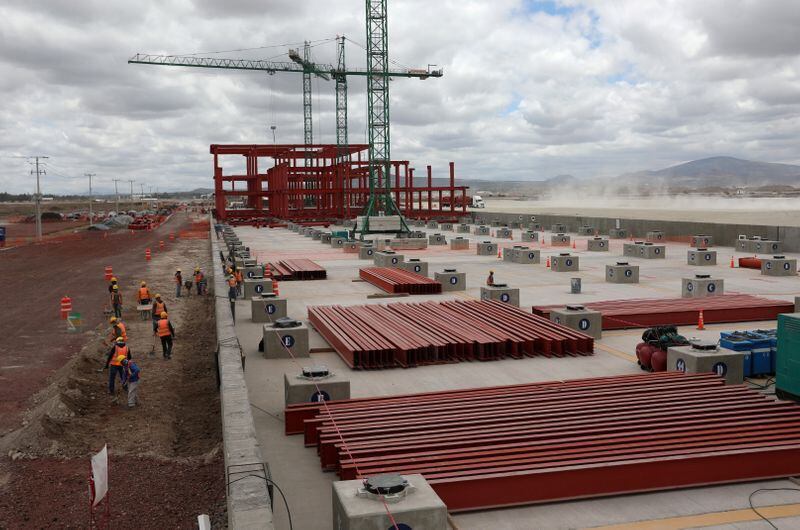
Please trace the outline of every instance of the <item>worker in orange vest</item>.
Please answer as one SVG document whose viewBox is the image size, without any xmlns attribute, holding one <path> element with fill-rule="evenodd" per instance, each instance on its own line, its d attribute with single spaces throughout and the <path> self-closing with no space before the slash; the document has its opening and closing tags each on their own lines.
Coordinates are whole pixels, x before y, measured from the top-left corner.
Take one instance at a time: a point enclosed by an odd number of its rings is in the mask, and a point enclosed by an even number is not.
<svg viewBox="0 0 800 530">
<path fill-rule="evenodd" d="M 116 317 L 113 316 L 108 320 L 111 325 L 111 331 L 109 341 L 113 343 L 116 339 L 120 337 L 127 342 L 127 337 L 126 328 L 123 322 Z"/>
<path fill-rule="evenodd" d="M 237 268 L 234 268 L 234 273 L 236 281 L 236 292 L 237 296 L 241 296 L 242 294 L 243 275 L 241 269 Z"/>
<path fill-rule="evenodd" d="M 489 275 L 486 280 L 486 285 L 489 286 L 493 286 L 494 284 L 494 272 L 495 271 L 491 270 L 489 271 Z"/>
<path fill-rule="evenodd" d="M 182 273 L 181 269 L 179 268 L 178 268 L 174 276 L 176 285 L 176 297 L 180 297 L 181 295 L 181 290 L 183 282 Z"/>
<path fill-rule="evenodd" d="M 109 381 L 108 383 L 109 393 L 112 397 L 112 401 L 116 401 L 115 390 L 115 383 L 117 374 L 123 387 L 125 384 L 125 372 L 123 368 L 122 360 L 131 358 L 131 352 L 125 341 L 122 337 L 118 337 L 108 353 L 105 365 L 105 370 L 110 368 L 109 375 Z"/>
<path fill-rule="evenodd" d="M 196 288 L 197 294 L 199 295 L 203 294 L 204 280 L 204 275 L 198 266 L 194 271 L 194 280 Z"/>
<path fill-rule="evenodd" d="M 108 286 L 109 295 L 110 294 L 111 294 L 115 285 L 118 285 L 118 281 L 116 277 L 112 277 Z"/>
<path fill-rule="evenodd" d="M 140 287 L 137 294 L 138 302 L 141 305 L 150 305 L 152 297 L 149 289 L 145 281 L 141 281 Z"/>
<path fill-rule="evenodd" d="M 159 336 L 162 346 L 163 357 L 166 359 L 170 359 L 172 354 L 172 349 L 173 339 L 175 335 L 175 331 L 173 325 L 168 319 L 168 315 L 165 311 L 160 313 L 160 318 L 157 323 L 157 326 L 154 332 Z"/>
<path fill-rule="evenodd" d="M 119 285 L 113 284 L 110 299 L 114 314 L 120 320 L 122 316 L 122 307 L 123 301 L 121 292 L 119 290 Z"/>
<path fill-rule="evenodd" d="M 153 328 L 154 332 L 155 332 L 159 318 L 162 313 L 167 311 L 167 307 L 165 303 L 162 299 L 160 294 L 155 294 L 155 300 L 152 305 L 151 310 L 152 316 Z"/>
</svg>

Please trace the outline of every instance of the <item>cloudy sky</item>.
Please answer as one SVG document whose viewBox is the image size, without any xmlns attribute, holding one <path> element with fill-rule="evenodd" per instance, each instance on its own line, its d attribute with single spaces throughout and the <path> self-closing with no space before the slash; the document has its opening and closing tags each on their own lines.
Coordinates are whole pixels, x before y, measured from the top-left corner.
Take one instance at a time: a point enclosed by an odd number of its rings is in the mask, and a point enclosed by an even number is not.
<svg viewBox="0 0 800 530">
<path fill-rule="evenodd" d="M 391 83 L 392 155 L 418 166 L 433 164 L 435 175 L 446 176 L 448 160 L 456 161 L 457 175 L 464 178 L 544 179 L 564 172 L 583 177 L 616 175 L 631 170 L 658 168 L 705 156 L 726 155 L 771 162 L 800 163 L 800 10 L 796 0 L 636 0 L 626 1 L 438 0 L 389 0 L 389 55 L 401 66 L 424 67 L 430 63 L 444 67 L 444 78 L 426 80 L 398 79 Z M 125 64 L 134 52 L 184 54 L 286 60 L 287 49 L 305 40 L 314 41 L 313 56 L 317 62 L 335 62 L 337 33 L 348 36 L 348 66 L 364 66 L 364 0 L 167 0 L 134 2 L 115 0 L 3 0 L 0 11 L 0 191 L 32 192 L 30 165 L 18 155 L 48 155 L 43 192 L 83 192 L 88 185 L 82 173 L 96 173 L 95 189 L 112 191 L 114 177 L 165 190 L 211 187 L 210 143 L 271 143 L 270 125 L 276 125 L 278 143 L 303 142 L 300 75 L 190 69 Z M 333 82 L 314 80 L 314 142 L 335 143 Z M 350 141 L 365 140 L 365 81 L 350 81 Z"/>
</svg>

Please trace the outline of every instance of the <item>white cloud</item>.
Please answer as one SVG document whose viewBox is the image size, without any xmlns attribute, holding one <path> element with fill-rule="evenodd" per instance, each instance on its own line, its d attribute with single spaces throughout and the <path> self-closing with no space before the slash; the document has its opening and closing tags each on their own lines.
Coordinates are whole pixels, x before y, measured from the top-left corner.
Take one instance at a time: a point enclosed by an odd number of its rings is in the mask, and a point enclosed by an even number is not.
<svg viewBox="0 0 800 530">
<path fill-rule="evenodd" d="M 459 177 L 532 180 L 562 173 L 601 176 L 666 165 L 704 156 L 729 155 L 767 161 L 800 163 L 795 143 L 800 133 L 800 11 L 793 0 L 663 0 L 465 1 L 393 0 L 389 4 L 390 56 L 401 64 L 422 68 L 431 62 L 445 68 L 445 77 L 423 81 L 398 79 L 392 83 L 392 155 L 421 168 L 432 163 L 435 175 L 446 176 L 448 160 L 455 160 Z M 111 190 L 114 178 L 133 178 L 164 190 L 211 186 L 209 143 L 272 141 L 268 126 L 276 123 L 278 142 L 302 142 L 301 78 L 295 75 L 185 69 L 125 64 L 134 52 L 185 53 L 279 45 L 273 48 L 220 54 L 229 57 L 266 58 L 285 54 L 289 44 L 343 35 L 364 44 L 364 1 L 174 0 L 142 3 L 90 0 L 72 2 L 8 0 L 0 10 L 0 155 L 47 154 L 55 170 L 44 180 L 47 191 L 83 191 L 85 170 L 98 173 L 96 188 Z M 314 87 L 315 141 L 335 142 L 333 83 L 317 80 Z M 353 78 L 349 86 L 350 142 L 365 141 L 365 81 Z M 0 173 L 0 189 L 18 192 L 33 189 L 26 163 L 6 157 Z M 335 43 L 328 41 L 314 47 L 315 61 L 335 62 Z M 348 44 L 348 64 L 364 65 L 364 51 Z"/>
</svg>

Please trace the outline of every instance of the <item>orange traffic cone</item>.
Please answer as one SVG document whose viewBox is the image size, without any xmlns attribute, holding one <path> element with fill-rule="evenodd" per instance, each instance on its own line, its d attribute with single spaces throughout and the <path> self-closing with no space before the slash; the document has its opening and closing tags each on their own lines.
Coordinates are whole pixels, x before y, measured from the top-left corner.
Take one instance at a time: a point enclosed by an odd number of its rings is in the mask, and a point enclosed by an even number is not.
<svg viewBox="0 0 800 530">
<path fill-rule="evenodd" d="M 546 268 L 550 268 L 551 266 L 551 261 L 549 255 L 546 260 Z"/>
<path fill-rule="evenodd" d="M 730 268 L 735 268 L 735 265 L 734 258 L 735 257 L 731 256 L 730 261 Z"/>
<path fill-rule="evenodd" d="M 497 257 L 498 259 L 502 259 L 502 252 L 499 246 L 498 245 L 498 250 Z"/>
<path fill-rule="evenodd" d="M 510 235 L 509 236 L 510 239 L 513 240 L 513 231 L 509 232 Z"/>
<path fill-rule="evenodd" d="M 702 308 L 699 312 L 697 330 L 704 330 L 704 319 L 703 312 Z"/>
<path fill-rule="evenodd" d="M 575 249 L 576 249 L 576 243 L 573 239 L 572 244 L 572 248 Z"/>
<path fill-rule="evenodd" d="M 545 239 L 546 238 L 542 237 L 541 244 L 544 245 L 545 245 Z"/>
<path fill-rule="evenodd" d="M 278 283 L 277 281 L 273 280 L 273 294 L 276 296 L 280 296 L 279 288 Z"/>
<path fill-rule="evenodd" d="M 272 277 L 272 273 L 270 264 L 268 262 L 265 266 L 264 275 L 265 278 L 270 278 Z"/>
</svg>

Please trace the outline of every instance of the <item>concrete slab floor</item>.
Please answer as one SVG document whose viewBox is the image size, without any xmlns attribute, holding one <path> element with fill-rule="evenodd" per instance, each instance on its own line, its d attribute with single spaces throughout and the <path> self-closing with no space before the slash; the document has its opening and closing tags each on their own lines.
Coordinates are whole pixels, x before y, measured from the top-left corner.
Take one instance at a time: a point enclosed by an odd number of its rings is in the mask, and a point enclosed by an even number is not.
<svg viewBox="0 0 800 530">
<path fill-rule="evenodd" d="M 534 244 L 528 246 L 543 250 L 542 265 L 521 265 L 475 254 L 475 241 L 487 239 L 506 245 L 520 244 L 520 230 L 514 230 L 514 241 L 472 236 L 470 251 L 452 251 L 447 247 L 434 247 L 419 251 L 401 251 L 407 257 L 418 257 L 430 263 L 430 273 L 451 266 L 467 273 L 467 290 L 448 294 L 369 300 L 366 295 L 383 292 L 368 283 L 356 281 L 359 267 L 371 265 L 371 261 L 354 259 L 352 255 L 284 229 L 258 229 L 242 227 L 235 230 L 254 255 L 271 261 L 302 257 L 312 259 L 328 270 L 328 280 L 280 283 L 280 293 L 288 299 L 289 316 L 304 320 L 309 305 L 383 303 L 479 297 L 479 289 L 490 269 L 495 271 L 495 280 L 520 288 L 522 308 L 529 309 L 532 304 L 575 303 L 608 299 L 680 296 L 680 278 L 700 272 L 726 279 L 725 291 L 765 295 L 772 298 L 790 300 L 800 293 L 798 277 L 761 277 L 759 271 L 729 268 L 731 248 L 717 247 L 720 264 L 714 267 L 692 267 L 686 264 L 687 244 L 667 243 L 667 260 L 622 259 L 622 241 L 612 241 L 611 252 L 586 252 L 586 237 L 578 236 L 577 250 Z M 350 378 L 353 397 L 396 394 L 641 372 L 632 354 L 643 330 L 605 331 L 594 356 L 573 358 L 533 358 L 482 363 L 466 363 L 369 372 L 350 370 L 315 331 L 310 331 L 310 348 L 326 350 L 307 359 L 264 359 L 257 351 L 262 325 L 250 322 L 250 301 L 237 301 L 237 333 L 247 356 L 246 376 L 258 436 L 276 482 L 287 494 L 296 528 L 331 529 L 331 483 L 337 476 L 321 471 L 316 451 L 303 446 L 302 437 L 283 435 L 283 373 L 298 374 L 302 366 L 321 363 Z M 584 528 L 748 508 L 748 493 L 761 487 L 798 487 L 789 481 L 780 480 L 555 503 L 455 515 L 454 520 L 460 529 Z M 641 265 L 641 284 L 630 285 L 607 284 L 604 280 L 604 264 L 622 260 Z M 544 267 L 546 256 L 568 251 L 581 256 L 581 270 L 578 274 L 552 272 Z M 774 327 L 775 322 L 707 325 L 705 332 L 688 325 L 679 330 L 688 337 L 717 338 L 720 330 Z M 758 505 L 799 503 L 800 497 L 792 492 L 775 492 L 758 497 Z M 717 528 L 765 528 L 767 523 L 742 521 Z M 571 295 L 569 278 L 581 276 L 585 292 Z M 277 527 L 286 527 L 285 512 L 276 500 L 275 515 Z M 780 520 L 781 526 L 797 519 L 792 517 Z M 450 238 L 454 232 L 442 232 Z"/>
</svg>

